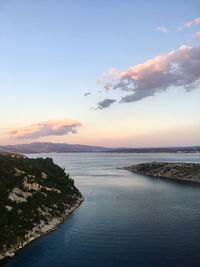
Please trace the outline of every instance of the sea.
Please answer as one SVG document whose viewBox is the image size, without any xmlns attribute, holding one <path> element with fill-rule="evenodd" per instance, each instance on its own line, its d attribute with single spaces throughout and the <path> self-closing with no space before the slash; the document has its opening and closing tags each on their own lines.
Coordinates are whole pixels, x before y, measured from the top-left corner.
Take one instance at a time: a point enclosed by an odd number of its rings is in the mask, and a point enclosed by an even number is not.
<svg viewBox="0 0 200 267">
<path fill-rule="evenodd" d="M 33 154 L 28 156 L 33 158 L 40 157 L 50 157 L 68 173 L 74 179 L 75 184 L 85 197 L 85 201 L 69 216 L 67 220 L 54 231 L 33 242 L 17 253 L 15 257 L 7 261 L 3 266 L 22 267 L 33 266 L 40 267 L 59 266 L 76 267 L 74 266 L 89 267 L 111 266 L 115 267 L 128 266 L 145 266 L 160 267 L 164 266 L 175 267 L 187 267 L 200 266 L 200 185 L 186 182 L 179 182 L 149 177 L 117 168 L 135 164 L 154 161 L 167 162 L 187 162 L 200 163 L 200 154 L 171 154 L 164 153 L 160 154 L 92 153 L 51 153 L 49 154 Z"/>
</svg>

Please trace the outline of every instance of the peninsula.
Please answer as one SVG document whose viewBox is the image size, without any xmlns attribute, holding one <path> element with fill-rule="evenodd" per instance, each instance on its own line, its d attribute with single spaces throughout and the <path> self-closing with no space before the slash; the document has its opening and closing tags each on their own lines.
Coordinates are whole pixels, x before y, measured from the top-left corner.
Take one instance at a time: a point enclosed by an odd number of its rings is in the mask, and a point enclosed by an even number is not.
<svg viewBox="0 0 200 267">
<path fill-rule="evenodd" d="M 196 182 L 200 183 L 200 164 L 190 163 L 176 163 L 156 162 L 150 162 L 148 163 L 144 163 L 126 167 L 120 168 L 123 169 L 128 170 L 137 173 L 155 177 L 162 178 L 177 180 L 183 181 Z"/>
<path fill-rule="evenodd" d="M 53 163 L 51 158 L 41 159 L 43 158 L 32 159 L 22 156 L 11 155 L 0 155 L 0 241 L 0 261 L 4 260 L 15 255 L 17 251 L 25 246 L 32 241 L 53 230 L 66 219 L 69 214 L 80 205 L 84 199 L 80 192 L 74 185 L 74 181 L 66 174 L 64 169 Z"/>
</svg>

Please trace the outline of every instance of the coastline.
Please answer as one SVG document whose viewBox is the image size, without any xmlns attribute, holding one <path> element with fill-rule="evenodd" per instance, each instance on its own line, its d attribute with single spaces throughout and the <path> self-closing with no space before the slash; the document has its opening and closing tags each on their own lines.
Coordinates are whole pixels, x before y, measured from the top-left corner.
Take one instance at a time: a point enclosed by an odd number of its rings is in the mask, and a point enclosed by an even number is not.
<svg viewBox="0 0 200 267">
<path fill-rule="evenodd" d="M 200 164 L 184 163 L 178 163 L 158 162 L 148 162 L 150 163 L 145 163 L 119 168 L 120 169 L 127 170 L 136 173 L 144 175 L 151 177 L 164 179 L 174 181 L 196 183 L 200 184 Z"/>
<path fill-rule="evenodd" d="M 183 179 L 178 177 L 174 177 L 160 176 L 153 175 L 147 174 L 143 172 L 134 171 L 129 169 L 125 167 L 123 168 L 119 168 L 119 169 L 131 171 L 132 172 L 140 175 L 144 175 L 150 177 L 150 178 L 159 179 L 170 181 L 178 182 L 183 183 L 195 184 L 199 186 L 200 186 L 200 181 L 195 180 L 191 179 L 187 179 L 185 178 Z"/>
<path fill-rule="evenodd" d="M 85 199 L 83 196 L 79 198 L 78 198 L 75 204 L 71 206 L 71 208 L 70 209 L 66 209 L 64 214 L 60 217 L 55 217 L 50 221 L 48 225 L 46 225 L 42 222 L 34 227 L 36 229 L 32 229 L 27 235 L 26 240 L 21 241 L 17 243 L 9 250 L 3 253 L 0 252 L 0 265 L 4 264 L 5 262 L 13 257 L 14 257 L 17 252 L 25 247 L 30 243 L 36 240 L 45 235 L 46 235 L 55 230 L 63 223 L 66 221 L 68 216 L 76 209 L 80 206 Z M 38 231 L 37 233 L 34 231 Z"/>
</svg>

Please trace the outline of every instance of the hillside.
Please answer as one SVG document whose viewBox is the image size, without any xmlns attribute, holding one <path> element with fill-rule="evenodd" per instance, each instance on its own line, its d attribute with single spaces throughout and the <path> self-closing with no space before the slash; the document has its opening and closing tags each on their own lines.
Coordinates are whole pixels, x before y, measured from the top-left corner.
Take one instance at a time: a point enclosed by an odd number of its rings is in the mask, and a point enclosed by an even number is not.
<svg viewBox="0 0 200 267">
<path fill-rule="evenodd" d="M 43 142 L 34 142 L 32 143 L 26 144 L 10 145 L 4 146 L 0 146 L 0 152 L 1 154 L 1 150 L 6 151 L 13 153 L 31 154 L 32 153 L 62 153 L 83 152 L 99 152 L 122 153 L 200 153 L 200 146 L 178 147 L 163 147 L 141 148 L 113 148 L 97 146 L 93 146 L 76 144 L 59 143 Z"/>
<path fill-rule="evenodd" d="M 144 163 L 131 166 L 125 167 L 122 168 L 130 171 L 155 177 L 179 180 L 193 182 L 200 182 L 200 164 L 190 163 L 177 163 L 157 162 L 151 162 L 147 163 Z"/>
<path fill-rule="evenodd" d="M 58 153 L 77 152 L 99 152 L 104 151 L 111 150 L 111 148 L 97 146 L 93 146 L 74 144 L 76 145 L 71 144 L 61 143 L 41 142 L 32 142 L 34 143 L 27 144 L 9 145 L 5 146 L 1 146 L 2 149 L 8 150 L 14 152 L 27 154 L 32 153 L 52 153 L 50 152 Z"/>
<path fill-rule="evenodd" d="M 57 165 L 53 163 L 52 159 L 48 158 L 44 159 L 40 158 L 36 159 L 31 159 L 23 157 L 15 157 L 8 155 L 0 155 L 0 240 L 0 260 L 4 259 L 8 257 L 14 256 L 15 252 L 33 240 L 51 231 L 65 219 L 75 208 L 79 206 L 83 199 L 82 195 L 74 185 L 74 181 L 66 174 L 64 170 Z"/>
</svg>

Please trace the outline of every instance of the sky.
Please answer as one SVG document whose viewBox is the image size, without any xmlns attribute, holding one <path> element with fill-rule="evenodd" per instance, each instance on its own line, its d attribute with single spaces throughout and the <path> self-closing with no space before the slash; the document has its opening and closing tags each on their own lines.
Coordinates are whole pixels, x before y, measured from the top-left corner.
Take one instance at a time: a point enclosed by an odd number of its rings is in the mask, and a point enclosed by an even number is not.
<svg viewBox="0 0 200 267">
<path fill-rule="evenodd" d="M 103 0 L 99 1 L 85 0 L 0 0 L 0 91 L 1 99 L 0 112 L 1 116 L 0 133 L 0 145 L 27 143 L 36 141 L 96 145 L 115 147 L 147 147 L 200 145 L 200 0 L 173 0 L 165 1 L 153 0 L 149 1 L 139 0 Z"/>
</svg>

